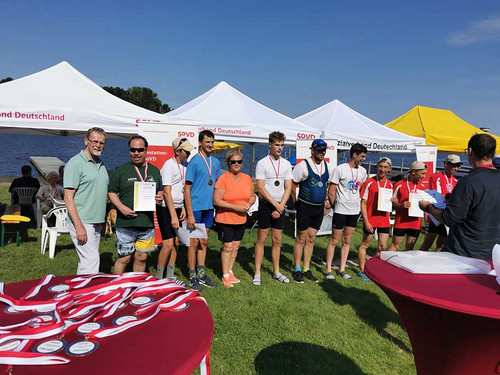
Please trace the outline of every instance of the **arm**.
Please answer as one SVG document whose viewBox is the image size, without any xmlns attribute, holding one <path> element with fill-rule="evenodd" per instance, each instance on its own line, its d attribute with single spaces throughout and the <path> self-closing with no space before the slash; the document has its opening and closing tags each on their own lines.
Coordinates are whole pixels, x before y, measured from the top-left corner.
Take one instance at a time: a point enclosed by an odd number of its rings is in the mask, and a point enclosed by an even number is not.
<svg viewBox="0 0 500 375">
<path fill-rule="evenodd" d="M 292 189 L 293 184 L 291 179 L 289 180 L 285 180 L 285 190 L 281 200 L 282 206 L 283 204 L 284 209 L 286 208 L 286 204 L 291 195 Z"/>
<path fill-rule="evenodd" d="M 258 179 L 257 181 L 256 179 L 257 189 L 260 197 L 264 199 L 275 207 L 276 211 L 281 214 L 284 210 L 286 205 L 281 203 L 284 201 L 278 202 L 269 194 L 269 193 L 265 187 L 265 180 L 261 179 Z"/>
<path fill-rule="evenodd" d="M 338 185 L 334 183 L 330 183 L 329 187 L 328 185 L 328 190 L 327 195 L 332 208 L 334 207 L 334 205 L 336 198 L 336 190 Z"/>
<path fill-rule="evenodd" d="M 367 201 L 366 199 L 362 199 L 361 204 L 361 212 L 363 219 L 364 226 L 367 231 L 371 233 L 373 233 L 374 232 L 373 227 L 369 221 L 368 219 L 367 208 Z"/>
<path fill-rule="evenodd" d="M 132 209 L 122 203 L 119 198 L 117 194 L 113 192 L 108 192 L 108 197 L 112 204 L 126 217 L 135 217 L 138 215 Z"/>
<path fill-rule="evenodd" d="M 77 190 L 73 189 L 65 189 L 64 200 L 67 210 L 69 216 L 75 228 L 76 233 L 76 237 L 79 242 L 83 244 L 87 243 L 87 235 L 86 230 L 84 226 L 79 217 L 76 206 L 74 200 L 74 196 Z"/>
<path fill-rule="evenodd" d="M 184 188 L 184 195 L 186 211 L 187 215 L 188 227 L 193 228 L 195 227 L 195 220 L 192 208 L 192 204 L 190 191 L 192 186 L 192 182 L 188 181 L 186 181 Z"/>
<path fill-rule="evenodd" d="M 179 227 L 179 221 L 176 213 L 174 204 L 171 193 L 172 187 L 171 185 L 165 185 L 163 188 L 163 194 L 165 199 L 166 205 L 170 213 L 171 219 L 171 224 L 174 229 L 178 229 Z"/>
<path fill-rule="evenodd" d="M 441 223 L 443 223 L 443 219 L 442 214 L 443 210 L 437 208 L 433 206 L 431 202 L 425 201 L 419 201 L 419 206 L 421 210 L 428 213 L 432 215 Z"/>
<path fill-rule="evenodd" d="M 246 212 L 246 208 L 243 206 L 232 204 L 223 200 L 223 198 L 225 191 L 224 189 L 215 188 L 214 191 L 214 195 L 213 199 L 214 205 L 215 205 L 220 208 L 224 208 L 235 212 L 240 213 Z"/>
</svg>

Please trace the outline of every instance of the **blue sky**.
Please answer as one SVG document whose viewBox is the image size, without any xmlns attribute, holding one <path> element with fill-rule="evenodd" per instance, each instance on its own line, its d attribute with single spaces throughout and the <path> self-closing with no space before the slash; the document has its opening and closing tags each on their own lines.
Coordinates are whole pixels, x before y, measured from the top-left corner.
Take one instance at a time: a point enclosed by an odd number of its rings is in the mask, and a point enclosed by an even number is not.
<svg viewBox="0 0 500 375">
<path fill-rule="evenodd" d="M 339 99 L 355 110 L 381 123 L 386 123 L 418 105 L 449 109 L 476 126 L 487 126 L 500 135 L 500 1 L 333 1 L 140 1 L 39 1 L 1 0 L 0 5 L 0 79 L 9 76 L 17 78 L 36 72 L 65 60 L 101 86 L 147 86 L 157 92 L 161 100 L 176 108 L 224 80 L 250 97 L 288 116 L 295 117 L 314 109 L 334 99 Z"/>
</svg>

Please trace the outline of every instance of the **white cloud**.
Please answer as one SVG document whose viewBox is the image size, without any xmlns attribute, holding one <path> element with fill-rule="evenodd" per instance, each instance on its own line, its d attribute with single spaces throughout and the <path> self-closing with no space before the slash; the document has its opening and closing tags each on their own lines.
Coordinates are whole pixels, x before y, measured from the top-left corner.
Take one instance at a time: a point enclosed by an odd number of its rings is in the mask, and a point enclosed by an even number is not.
<svg viewBox="0 0 500 375">
<path fill-rule="evenodd" d="M 465 30 L 456 32 L 449 35 L 445 39 L 447 43 L 458 45 L 465 45 L 487 41 L 495 41 L 500 40 L 500 16 L 494 16 L 484 20 L 471 23 Z"/>
</svg>

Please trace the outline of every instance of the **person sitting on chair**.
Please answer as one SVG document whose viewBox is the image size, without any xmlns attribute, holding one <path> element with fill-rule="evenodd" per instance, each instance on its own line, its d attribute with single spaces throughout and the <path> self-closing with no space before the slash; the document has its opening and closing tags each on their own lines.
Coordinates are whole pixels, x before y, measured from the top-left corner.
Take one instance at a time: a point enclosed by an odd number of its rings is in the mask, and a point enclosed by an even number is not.
<svg viewBox="0 0 500 375">
<path fill-rule="evenodd" d="M 35 197 L 41 202 L 41 209 L 44 214 L 54 207 L 54 199 L 63 200 L 64 190 L 62 186 L 57 183 L 59 180 L 59 173 L 52 171 L 47 176 L 48 184 L 45 184 L 40 187 Z"/>
<path fill-rule="evenodd" d="M 28 165 L 23 165 L 21 169 L 22 177 L 14 179 L 9 188 L 9 191 L 12 195 L 12 204 L 19 204 L 19 197 L 13 193 L 13 188 L 29 187 L 33 187 L 39 189 L 40 185 L 39 180 L 31 176 L 32 168 Z M 33 203 L 35 203 L 35 194 L 33 197 Z"/>
</svg>

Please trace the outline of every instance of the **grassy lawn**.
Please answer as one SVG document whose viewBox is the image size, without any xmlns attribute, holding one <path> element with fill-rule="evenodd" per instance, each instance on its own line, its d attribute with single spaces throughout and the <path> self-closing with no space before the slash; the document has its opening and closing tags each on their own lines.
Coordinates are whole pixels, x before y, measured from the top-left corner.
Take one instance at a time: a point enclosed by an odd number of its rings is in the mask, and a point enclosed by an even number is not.
<svg viewBox="0 0 500 375">
<path fill-rule="evenodd" d="M 323 279 L 324 268 L 319 264 L 325 255 L 327 237 L 318 238 L 315 247 L 313 273 L 320 279 L 320 283 L 281 284 L 271 279 L 272 266 L 268 239 L 262 270 L 262 287 L 256 287 L 251 284 L 253 273 L 253 249 L 256 233 L 247 231 L 240 250 L 234 270 L 241 283 L 230 289 L 225 289 L 220 283 L 216 289 L 205 288 L 201 294 L 206 298 L 215 322 L 215 332 L 212 345 L 211 362 L 212 374 L 416 374 L 409 340 L 395 309 L 383 292 L 375 284 L 362 282 L 354 269 L 348 271 L 355 279 L 328 281 Z M 29 229 L 30 241 L 22 243 L 18 249 L 13 242 L 0 251 L 0 280 L 6 283 L 40 277 L 46 274 L 69 275 L 76 273 L 77 257 L 68 234 L 58 238 L 55 260 L 48 259 L 48 253 L 40 254 L 39 230 Z M 207 273 L 212 279 L 220 280 L 220 245 L 215 234 L 211 232 L 207 268 Z M 114 239 L 109 237 L 101 240 L 101 272 L 111 272 L 116 253 Z M 291 279 L 293 238 L 285 234 L 282 249 L 282 272 Z M 178 262 L 177 276 L 186 281 L 187 271 L 185 250 L 181 250 Z M 361 231 L 359 227 L 353 237 L 350 257 L 356 258 L 356 250 L 361 240 Z M 5 186 L 0 186 L 0 202 L 9 203 L 10 199 Z M 149 269 L 153 274 L 157 254 L 153 254 L 149 261 Z M 289 226 L 284 233 L 292 232 Z M 368 252 L 373 253 L 375 249 L 371 247 Z"/>
</svg>

